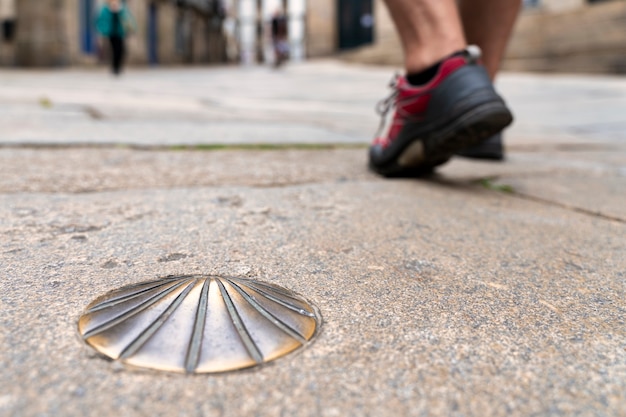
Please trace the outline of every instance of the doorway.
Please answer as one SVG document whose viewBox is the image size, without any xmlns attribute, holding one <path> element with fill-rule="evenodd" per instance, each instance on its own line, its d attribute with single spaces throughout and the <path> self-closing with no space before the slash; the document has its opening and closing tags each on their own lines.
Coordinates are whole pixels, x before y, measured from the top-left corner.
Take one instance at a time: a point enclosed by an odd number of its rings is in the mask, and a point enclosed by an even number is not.
<svg viewBox="0 0 626 417">
<path fill-rule="evenodd" d="M 96 52 L 95 39 L 96 38 L 95 31 L 95 0 L 81 0 L 79 9 L 80 17 L 80 39 L 81 51 L 86 54 L 93 54 Z"/>
<path fill-rule="evenodd" d="M 339 49 L 350 49 L 373 43 L 374 31 L 373 0 L 338 0 L 338 17 Z"/>
<path fill-rule="evenodd" d="M 158 54 L 158 8 L 155 2 L 150 2 L 148 6 L 148 14 L 147 37 L 148 56 L 148 60 L 149 64 L 153 65 L 157 65 L 159 63 Z"/>
</svg>

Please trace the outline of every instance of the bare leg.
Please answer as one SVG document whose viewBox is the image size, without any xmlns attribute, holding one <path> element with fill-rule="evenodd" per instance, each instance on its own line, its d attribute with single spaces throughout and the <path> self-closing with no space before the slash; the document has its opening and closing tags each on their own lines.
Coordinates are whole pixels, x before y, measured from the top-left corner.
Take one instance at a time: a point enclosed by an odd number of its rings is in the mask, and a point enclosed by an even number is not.
<svg viewBox="0 0 626 417">
<path fill-rule="evenodd" d="M 385 0 L 402 42 L 405 55 L 405 66 L 408 73 L 418 72 L 429 67 L 445 57 L 465 47 L 466 43 L 457 6 L 455 0 Z M 495 3 L 505 0 L 494 0 Z"/>
<path fill-rule="evenodd" d="M 460 0 L 459 8 L 465 34 L 468 43 L 480 46 L 483 52 L 483 62 L 493 81 L 500 66 L 508 41 L 521 5 L 521 0 Z"/>
</svg>

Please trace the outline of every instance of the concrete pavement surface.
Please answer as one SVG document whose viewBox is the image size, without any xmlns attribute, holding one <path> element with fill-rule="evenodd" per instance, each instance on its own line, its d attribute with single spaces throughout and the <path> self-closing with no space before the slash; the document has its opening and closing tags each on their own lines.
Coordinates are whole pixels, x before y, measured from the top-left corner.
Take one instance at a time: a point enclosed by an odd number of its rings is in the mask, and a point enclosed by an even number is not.
<svg viewBox="0 0 626 417">
<path fill-rule="evenodd" d="M 383 95 L 391 70 L 323 61 L 290 66 L 279 72 L 264 68 L 216 68 L 132 70 L 119 81 L 98 70 L 0 71 L 0 377 L 0 416 L 381 416 L 391 415 L 526 416 L 531 415 L 626 416 L 626 117 L 626 80 L 618 78 L 503 74 L 498 85 L 517 115 L 517 124 L 507 133 L 508 161 L 502 164 L 455 159 L 430 179 L 385 180 L 366 170 L 366 146 L 378 122 L 372 107 Z M 79 340 L 75 323 L 86 305 L 96 297 L 118 287 L 171 274 L 197 273 L 248 276 L 283 286 L 302 294 L 319 307 L 323 318 L 321 333 L 309 347 L 262 367 L 234 373 L 188 376 L 129 369 L 102 358 Z"/>
</svg>

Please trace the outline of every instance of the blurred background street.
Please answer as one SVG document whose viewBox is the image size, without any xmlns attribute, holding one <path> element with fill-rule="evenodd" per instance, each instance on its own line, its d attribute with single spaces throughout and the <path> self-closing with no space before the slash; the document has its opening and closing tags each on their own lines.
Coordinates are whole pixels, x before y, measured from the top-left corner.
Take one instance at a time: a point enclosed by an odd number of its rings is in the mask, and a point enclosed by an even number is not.
<svg viewBox="0 0 626 417">
<path fill-rule="evenodd" d="M 30 71 L 2 70 L 0 97 L 3 107 L 1 145 L 80 144 L 84 145 L 121 144 L 152 147 L 178 145 L 263 144 L 369 144 L 379 123 L 374 105 L 389 92 L 386 87 L 394 68 L 367 66 L 326 59 L 295 64 L 277 71 L 266 67 L 237 67 L 133 69 L 119 80 L 95 70 Z M 513 150 L 531 144 L 548 148 L 556 143 L 587 143 L 590 147 L 626 142 L 626 78 L 607 76 L 563 75 L 509 72 L 501 75 L 497 87 L 515 111 L 516 122 L 506 135 L 506 143 Z"/>
</svg>

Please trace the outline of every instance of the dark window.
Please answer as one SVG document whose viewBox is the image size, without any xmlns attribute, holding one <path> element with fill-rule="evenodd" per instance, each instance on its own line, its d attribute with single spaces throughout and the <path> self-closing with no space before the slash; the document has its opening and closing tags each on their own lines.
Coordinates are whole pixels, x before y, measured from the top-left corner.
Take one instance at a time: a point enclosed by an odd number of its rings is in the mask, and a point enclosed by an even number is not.
<svg viewBox="0 0 626 417">
<path fill-rule="evenodd" d="M 339 45 L 339 49 L 349 49 L 372 43 L 373 41 L 374 27 L 373 0 L 339 0 L 338 5 Z"/>
</svg>

